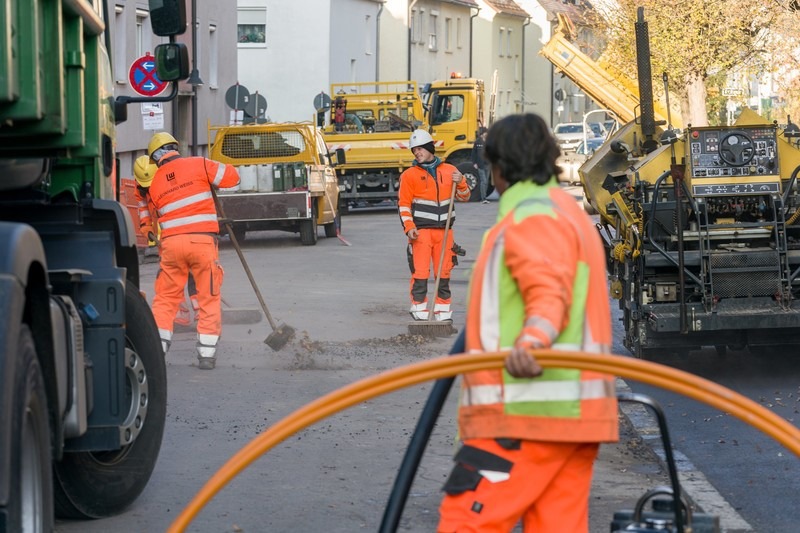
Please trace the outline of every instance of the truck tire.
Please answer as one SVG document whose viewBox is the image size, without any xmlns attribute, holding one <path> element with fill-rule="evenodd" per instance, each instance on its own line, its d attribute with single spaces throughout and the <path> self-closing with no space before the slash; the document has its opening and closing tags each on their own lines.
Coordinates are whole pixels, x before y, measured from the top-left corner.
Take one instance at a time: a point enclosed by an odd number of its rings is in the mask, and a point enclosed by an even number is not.
<svg viewBox="0 0 800 533">
<path fill-rule="evenodd" d="M 10 436 L 11 466 L 8 490 L 9 500 L 4 510 L 6 515 L 5 530 L 27 533 L 50 531 L 54 530 L 53 501 L 53 486 L 50 450 L 50 432 L 46 393 L 41 369 L 36 356 L 32 335 L 27 325 L 22 325 L 19 336 L 18 359 L 15 365 L 14 392 L 10 397 L 12 404 L 10 412 L 12 419 L 12 430 Z"/>
<path fill-rule="evenodd" d="M 480 200 L 479 175 L 477 171 L 470 162 L 464 162 L 457 165 L 457 169 L 463 174 L 471 191 L 469 202 L 479 202 Z M 491 183 L 487 183 L 486 197 L 492 194 L 494 188 Z"/>
<path fill-rule="evenodd" d="M 318 231 L 316 206 L 312 203 L 312 211 L 310 219 L 301 221 L 299 226 L 301 243 L 307 246 L 316 244 Z"/>
<path fill-rule="evenodd" d="M 132 443 L 117 450 L 65 453 L 63 459 L 54 465 L 56 514 L 61 517 L 82 519 L 107 517 L 120 513 L 140 495 L 149 480 L 158 458 L 165 424 L 167 395 L 166 366 L 156 324 L 149 307 L 136 286 L 128 282 L 126 288 L 126 313 L 127 329 L 125 333 L 129 407 L 133 409 L 133 402 L 142 402 L 142 391 L 138 383 L 146 383 L 147 410 L 138 435 Z"/>
<path fill-rule="evenodd" d="M 325 236 L 329 238 L 337 237 L 337 233 L 341 233 L 341 215 L 337 212 L 336 216 L 334 221 L 330 223 L 324 225 Z"/>
</svg>

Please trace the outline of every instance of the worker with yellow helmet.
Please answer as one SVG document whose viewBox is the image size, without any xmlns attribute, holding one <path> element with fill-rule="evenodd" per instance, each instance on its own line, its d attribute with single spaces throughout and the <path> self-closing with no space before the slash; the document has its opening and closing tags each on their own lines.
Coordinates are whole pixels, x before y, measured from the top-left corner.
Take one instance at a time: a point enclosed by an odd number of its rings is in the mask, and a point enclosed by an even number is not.
<svg viewBox="0 0 800 533">
<path fill-rule="evenodd" d="M 154 218 L 155 208 L 150 200 L 149 187 L 158 168 L 148 156 L 144 155 L 137 158 L 134 162 L 134 176 L 137 184 L 135 197 L 136 196 L 140 226 L 140 231 L 148 241 L 157 242 L 157 222 Z M 181 302 L 174 320 L 175 324 L 182 326 L 188 326 L 192 323 L 189 307 L 185 302 Z M 195 322 L 198 318 L 199 304 L 194 279 L 190 272 L 187 283 L 191 307 L 194 311 Z"/>
<path fill-rule="evenodd" d="M 199 309 L 196 349 L 199 369 L 211 369 L 215 367 L 217 346 L 221 333 L 221 290 L 223 271 L 218 259 L 217 239 L 219 227 L 213 189 L 233 187 L 239 183 L 239 176 L 235 167 L 201 157 L 181 157 L 177 140 L 170 133 L 160 132 L 153 135 L 148 146 L 149 158 L 158 168 L 149 187 L 149 195 L 156 212 L 161 230 L 161 247 L 160 270 L 155 282 L 155 295 L 152 307 L 164 351 L 169 351 L 173 333 L 173 319 L 184 297 L 184 289 L 190 272 L 196 281 Z"/>
</svg>

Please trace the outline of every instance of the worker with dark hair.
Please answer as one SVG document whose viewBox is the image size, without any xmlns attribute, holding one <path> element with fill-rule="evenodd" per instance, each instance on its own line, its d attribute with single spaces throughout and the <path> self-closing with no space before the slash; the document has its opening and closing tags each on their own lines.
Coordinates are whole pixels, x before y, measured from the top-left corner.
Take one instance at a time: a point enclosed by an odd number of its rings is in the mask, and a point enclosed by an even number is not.
<svg viewBox="0 0 800 533">
<path fill-rule="evenodd" d="M 608 353 L 612 340 L 604 250 L 592 221 L 570 195 L 558 187 L 556 161 L 560 151 L 546 123 L 537 114 L 510 115 L 493 124 L 487 135 L 485 151 L 499 198 L 497 222 L 486 233 L 472 273 L 468 297 L 465 352 L 472 353 L 510 350 L 503 368 L 471 372 L 463 376 L 458 419 L 459 436 L 464 443 L 454 458 L 456 463 L 444 487 L 438 532 L 510 532 L 520 520 L 524 530 L 540 533 L 587 532 L 589 497 L 593 465 L 601 442 L 618 441 L 618 418 L 613 376 L 567 368 L 541 368 L 531 350 L 542 349 Z"/>
</svg>

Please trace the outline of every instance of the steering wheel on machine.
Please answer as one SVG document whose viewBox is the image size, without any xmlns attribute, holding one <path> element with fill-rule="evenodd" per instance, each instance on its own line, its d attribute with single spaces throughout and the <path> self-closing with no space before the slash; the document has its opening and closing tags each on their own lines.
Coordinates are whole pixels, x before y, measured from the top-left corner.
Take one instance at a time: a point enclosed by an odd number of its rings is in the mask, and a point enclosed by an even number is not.
<svg viewBox="0 0 800 533">
<path fill-rule="evenodd" d="M 740 132 L 732 132 L 722 137 L 720 141 L 719 150 L 719 154 L 720 158 L 723 162 L 733 166 L 742 166 L 747 164 L 753 159 L 755 152 L 753 140 L 747 134 Z"/>
</svg>

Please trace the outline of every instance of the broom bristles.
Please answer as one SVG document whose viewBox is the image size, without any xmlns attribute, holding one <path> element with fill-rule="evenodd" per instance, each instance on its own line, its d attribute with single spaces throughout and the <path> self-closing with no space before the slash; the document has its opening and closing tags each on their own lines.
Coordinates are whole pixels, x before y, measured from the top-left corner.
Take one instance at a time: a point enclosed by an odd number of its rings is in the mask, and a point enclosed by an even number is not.
<svg viewBox="0 0 800 533">
<path fill-rule="evenodd" d="M 415 321 L 408 324 L 408 329 L 410 334 L 431 337 L 447 337 L 457 332 L 457 329 L 454 328 L 451 320 L 441 321 L 428 321 Z"/>
</svg>

